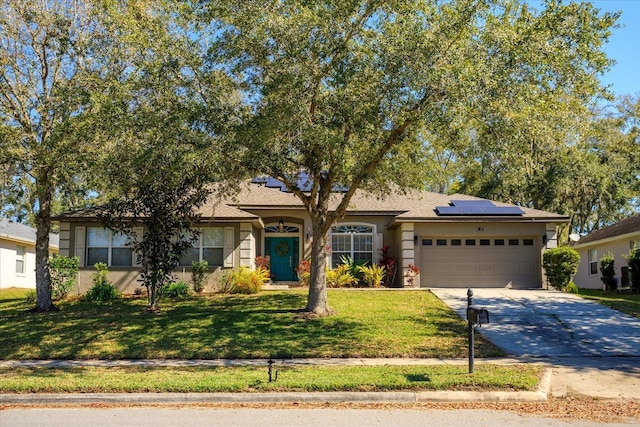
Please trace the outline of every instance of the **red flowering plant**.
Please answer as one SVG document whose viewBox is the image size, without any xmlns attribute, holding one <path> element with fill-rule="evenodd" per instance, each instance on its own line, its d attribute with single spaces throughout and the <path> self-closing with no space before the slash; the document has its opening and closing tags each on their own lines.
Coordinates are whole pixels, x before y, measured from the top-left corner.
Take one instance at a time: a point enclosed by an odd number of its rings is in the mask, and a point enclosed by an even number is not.
<svg viewBox="0 0 640 427">
<path fill-rule="evenodd" d="M 310 268 L 311 264 L 310 260 L 302 260 L 298 266 L 295 270 L 298 276 L 299 281 L 300 285 L 305 286 L 309 285 L 310 273 Z"/>
<path fill-rule="evenodd" d="M 379 250 L 380 254 L 380 258 L 377 265 L 384 267 L 386 274 L 383 282 L 384 286 L 389 287 L 393 286 L 394 282 L 395 275 L 396 269 L 396 261 L 391 254 L 391 250 L 389 245 L 385 245 Z"/>
<path fill-rule="evenodd" d="M 415 286 L 415 277 L 420 273 L 420 269 L 416 266 L 412 264 L 407 265 L 407 270 L 405 275 L 408 286 L 412 287 Z"/>
<path fill-rule="evenodd" d="M 270 257 L 268 256 L 257 256 L 255 259 L 256 270 L 261 271 L 259 270 L 263 270 L 265 274 L 265 277 L 269 278 L 270 276 Z"/>
<path fill-rule="evenodd" d="M 257 256 L 255 259 L 256 268 L 262 268 L 266 270 L 270 270 L 270 257 L 268 256 Z"/>
</svg>

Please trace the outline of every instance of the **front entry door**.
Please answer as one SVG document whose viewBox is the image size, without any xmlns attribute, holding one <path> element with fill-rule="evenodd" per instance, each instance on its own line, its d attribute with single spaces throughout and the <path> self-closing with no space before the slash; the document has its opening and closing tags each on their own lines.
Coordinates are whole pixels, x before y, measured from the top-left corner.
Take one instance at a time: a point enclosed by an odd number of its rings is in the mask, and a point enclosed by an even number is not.
<svg viewBox="0 0 640 427">
<path fill-rule="evenodd" d="M 295 272 L 298 260 L 298 237 L 268 237 L 266 240 L 267 255 L 270 255 L 270 269 L 272 277 L 275 281 L 292 281 L 296 279 Z"/>
</svg>

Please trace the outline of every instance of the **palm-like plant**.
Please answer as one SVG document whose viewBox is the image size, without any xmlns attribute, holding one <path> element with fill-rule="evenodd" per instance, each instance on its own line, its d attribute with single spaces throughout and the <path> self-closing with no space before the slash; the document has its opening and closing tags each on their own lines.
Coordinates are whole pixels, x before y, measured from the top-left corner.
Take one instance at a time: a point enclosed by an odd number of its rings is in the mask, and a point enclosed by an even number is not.
<svg viewBox="0 0 640 427">
<path fill-rule="evenodd" d="M 386 274 L 386 270 L 384 266 L 374 264 L 372 265 L 368 265 L 358 266 L 358 271 L 362 274 L 363 280 L 369 287 L 380 287 L 384 279 Z"/>
</svg>

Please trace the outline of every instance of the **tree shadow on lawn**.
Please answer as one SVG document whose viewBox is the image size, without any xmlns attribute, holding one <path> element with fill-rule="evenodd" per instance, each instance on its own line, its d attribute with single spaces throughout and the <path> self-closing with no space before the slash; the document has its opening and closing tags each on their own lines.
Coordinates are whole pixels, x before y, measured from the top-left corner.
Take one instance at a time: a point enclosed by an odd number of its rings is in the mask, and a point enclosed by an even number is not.
<svg viewBox="0 0 640 427">
<path fill-rule="evenodd" d="M 62 310 L 57 312 L 35 313 L 26 312 L 29 305 L 25 304 L 12 310 L 3 310 L 0 314 L 0 359 L 60 359 L 102 357 L 109 358 L 105 351 L 92 353 L 91 347 L 97 347 L 105 337 L 132 321 L 141 311 L 142 303 L 135 300 L 121 300 L 113 304 L 94 304 L 75 300 L 60 303 Z"/>
<path fill-rule="evenodd" d="M 146 299 L 124 299 L 108 305 L 94 304 L 79 301 L 66 303 L 60 313 L 28 314 L 21 309 L 4 310 L 0 324 L 0 359 L 61 359 L 176 358 L 193 359 L 323 357 L 330 356 L 338 357 L 357 342 L 359 331 L 367 325 L 334 317 L 309 320 L 301 319 L 299 307 L 306 305 L 306 296 L 301 294 L 284 293 L 253 296 L 233 296 L 197 297 L 182 301 L 162 301 L 160 314 L 145 312 Z"/>
<path fill-rule="evenodd" d="M 275 294 L 243 299 L 232 303 L 226 301 L 220 306 L 215 303 L 197 314 L 202 320 L 197 327 L 172 323 L 171 318 L 193 318 L 194 314 L 191 307 L 173 307 L 167 317 L 159 319 L 148 332 L 161 335 L 160 347 L 170 349 L 180 349 L 179 353 L 167 354 L 166 357 L 200 358 L 267 358 L 322 357 L 332 356 L 337 357 L 336 353 L 342 353 L 356 342 L 360 330 L 367 325 L 334 317 L 308 320 L 299 315 L 304 311 L 300 307 L 306 304 L 306 296 L 282 294 Z"/>
<path fill-rule="evenodd" d="M 123 299 L 111 304 L 95 304 L 79 301 L 65 302 L 58 313 L 27 314 L 25 305 L 20 308 L 0 311 L 0 359 L 136 359 L 149 358 L 172 359 L 271 358 L 280 359 L 310 357 L 400 357 L 404 355 L 419 357 L 464 357 L 466 350 L 465 322 L 448 312 L 438 312 L 436 320 L 425 326 L 428 330 L 423 341 L 407 339 L 397 334 L 413 335 L 420 333 L 420 324 L 426 322 L 423 316 L 399 316 L 382 325 L 351 317 L 347 314 L 306 320 L 300 314 L 306 303 L 306 294 L 289 292 L 246 296 L 220 295 L 161 302 L 159 314 L 145 311 L 146 299 Z M 485 353 L 482 340 L 478 340 L 477 355 Z M 405 329 L 397 330 L 402 322 Z"/>
</svg>

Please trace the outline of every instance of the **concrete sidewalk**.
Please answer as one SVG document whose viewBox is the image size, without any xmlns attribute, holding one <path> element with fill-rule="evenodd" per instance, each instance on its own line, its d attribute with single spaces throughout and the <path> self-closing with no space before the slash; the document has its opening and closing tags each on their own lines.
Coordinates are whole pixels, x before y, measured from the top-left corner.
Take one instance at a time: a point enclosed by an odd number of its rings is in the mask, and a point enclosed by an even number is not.
<svg viewBox="0 0 640 427">
<path fill-rule="evenodd" d="M 552 373 L 550 366 L 545 368 L 538 389 L 534 391 L 467 391 L 375 392 L 280 392 L 258 393 L 48 393 L 26 394 L 0 394 L 0 404 L 19 404 L 30 405 L 53 404 L 125 403 L 152 404 L 209 403 L 248 403 L 323 402 L 388 403 L 446 402 L 481 401 L 501 401 L 538 402 L 546 400 L 550 392 Z M 148 367 L 201 366 L 264 366 L 266 371 L 268 364 L 267 359 L 172 360 L 136 359 L 134 360 L 16 360 L 0 361 L 0 368 L 36 367 L 63 368 L 88 366 L 93 367 L 120 367 L 125 366 Z M 468 359 L 405 359 L 401 358 L 379 359 L 340 359 L 291 359 L 275 361 L 273 367 L 284 366 L 371 366 L 404 365 L 424 366 L 433 365 L 468 365 Z M 475 366 L 486 364 L 520 364 L 529 362 L 517 359 L 496 358 L 494 359 L 475 359 Z"/>
</svg>

